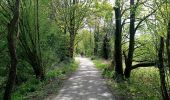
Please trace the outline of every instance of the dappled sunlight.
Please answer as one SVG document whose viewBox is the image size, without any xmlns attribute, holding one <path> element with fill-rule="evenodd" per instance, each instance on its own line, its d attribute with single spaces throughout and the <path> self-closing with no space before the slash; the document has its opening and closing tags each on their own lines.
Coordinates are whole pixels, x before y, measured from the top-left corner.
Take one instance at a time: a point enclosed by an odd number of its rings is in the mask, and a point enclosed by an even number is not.
<svg viewBox="0 0 170 100">
<path fill-rule="evenodd" d="M 114 100 L 113 97 L 113 96 L 105 84 L 105 81 L 101 78 L 100 74 L 101 74 L 94 66 L 94 65 L 89 59 L 85 58 L 82 58 L 80 57 L 75 59 L 80 61 L 80 65 L 78 71 L 69 79 L 68 80 L 65 84 L 65 85 L 61 91 L 60 91 L 58 96 L 52 99 L 53 100 Z"/>
</svg>

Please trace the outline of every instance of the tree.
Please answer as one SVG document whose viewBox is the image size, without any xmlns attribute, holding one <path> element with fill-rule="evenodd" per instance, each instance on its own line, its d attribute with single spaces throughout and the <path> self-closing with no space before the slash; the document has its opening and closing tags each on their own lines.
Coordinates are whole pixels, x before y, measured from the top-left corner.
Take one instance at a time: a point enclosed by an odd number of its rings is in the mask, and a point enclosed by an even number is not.
<svg viewBox="0 0 170 100">
<path fill-rule="evenodd" d="M 72 4 L 71 4 L 73 8 L 72 9 L 71 11 L 70 9 L 70 22 L 69 20 L 70 24 L 70 25 L 68 29 L 70 34 L 70 41 L 69 54 L 70 58 L 73 58 L 74 53 L 73 55 L 74 51 L 74 45 L 75 39 L 77 32 L 75 26 L 76 22 L 75 24 L 75 16 L 76 10 L 75 6 L 78 2 L 75 0 L 73 0 Z"/>
<path fill-rule="evenodd" d="M 109 50 L 110 51 L 109 39 L 107 35 L 107 33 L 104 37 L 103 42 L 103 47 L 102 45 L 103 49 L 103 58 L 107 60 L 109 57 L 109 52 L 110 54 Z"/>
<path fill-rule="evenodd" d="M 115 12 L 115 18 L 116 26 L 115 35 L 114 39 L 115 37 L 114 50 L 114 62 L 113 60 L 115 67 L 115 78 L 119 80 L 119 79 L 123 78 L 123 73 L 122 58 L 122 44 L 121 46 L 122 38 L 122 32 L 121 17 L 120 2 L 120 0 L 117 0 L 115 1 L 116 7 L 114 8 Z"/>
<path fill-rule="evenodd" d="M 161 1 L 156 3 L 156 7 L 158 8 L 156 12 L 154 17 L 153 18 L 155 19 L 154 22 L 151 21 L 150 23 L 152 23 L 151 26 L 150 26 L 155 35 L 157 36 L 158 40 L 156 42 L 156 48 L 155 48 L 157 51 L 156 61 L 158 61 L 157 64 L 159 70 L 160 84 L 161 91 L 163 100 L 169 100 L 170 98 L 169 93 L 168 95 L 169 78 L 169 74 L 168 70 L 169 66 L 168 58 L 168 50 L 167 45 L 169 45 L 167 41 L 170 41 L 166 39 L 168 39 L 169 30 L 168 32 L 169 22 L 169 16 L 167 12 L 170 10 L 167 7 L 168 2 L 165 0 L 166 1 Z M 166 50 L 167 52 L 165 52 L 165 46 L 166 48 Z M 153 24 L 153 25 L 152 27 L 152 24 Z M 166 46 L 165 45 L 166 43 Z"/>
<path fill-rule="evenodd" d="M 72 60 L 74 53 L 75 38 L 78 33 L 78 31 L 81 27 L 82 28 L 84 20 L 87 15 L 89 11 L 89 6 L 90 8 L 91 1 L 87 1 L 71 0 L 56 0 L 58 1 L 53 1 L 55 5 L 53 5 L 55 9 L 56 10 L 54 14 L 53 14 L 56 21 L 61 27 L 62 25 L 61 29 L 62 27 L 64 31 L 64 33 L 69 33 L 69 46 L 68 50 L 69 52 L 69 56 Z M 58 5 L 57 7 L 55 6 Z"/>
<path fill-rule="evenodd" d="M 29 2 L 31 4 L 30 1 L 24 1 L 24 2 L 21 8 L 21 13 L 22 15 L 20 19 L 19 25 L 21 33 L 20 32 L 19 38 L 20 42 L 19 43 L 21 47 L 23 50 L 23 54 L 21 54 L 25 57 L 23 59 L 27 61 L 32 66 L 37 79 L 39 79 L 43 80 L 45 76 L 44 73 L 44 69 L 42 63 L 41 53 L 40 46 L 40 42 L 39 25 L 39 21 L 38 16 L 39 18 L 38 9 L 39 9 L 38 7 L 39 5 L 37 0 L 33 3 L 34 5 L 29 5 L 28 7 Z M 35 13 L 33 15 L 29 13 L 27 11 Z M 32 10 L 29 6 L 32 6 L 35 8 L 33 9 Z M 33 25 L 31 24 L 32 22 L 33 24 Z M 30 20 L 31 19 L 33 20 Z"/>
<path fill-rule="evenodd" d="M 97 56 L 98 56 L 98 55 L 99 51 L 98 53 L 99 45 L 99 40 L 100 28 L 99 30 L 100 26 L 100 18 L 95 18 L 95 24 L 94 37 L 94 55 Z"/>
<path fill-rule="evenodd" d="M 130 0 L 130 9 L 131 7 L 130 12 L 130 26 L 129 30 L 130 34 L 130 39 L 129 46 L 128 57 L 125 62 L 126 62 L 126 64 L 125 73 L 124 73 L 126 78 L 129 78 L 130 76 L 131 69 L 130 68 L 132 65 L 133 54 L 134 50 L 134 47 L 135 43 L 134 45 L 135 39 L 135 15 L 136 9 L 134 5 L 134 0 Z"/>
<path fill-rule="evenodd" d="M 168 62 L 169 72 L 170 70 L 170 20 L 168 21 L 167 32 L 166 45 L 167 50 Z"/>
<path fill-rule="evenodd" d="M 166 84 L 166 82 L 165 78 L 166 78 L 165 74 L 164 63 L 163 58 L 164 60 L 163 56 L 164 52 L 164 39 L 162 36 L 160 39 L 160 45 L 158 53 L 159 61 L 159 67 L 158 65 L 159 71 L 161 84 L 161 88 L 162 96 L 164 100 L 170 100 L 169 96 L 168 95 Z"/>
<path fill-rule="evenodd" d="M 9 23 L 8 24 L 8 33 L 7 37 L 8 43 L 8 47 L 11 60 L 10 63 L 10 70 L 6 86 L 4 96 L 4 98 L 2 99 L 7 100 L 11 100 L 11 97 L 12 89 L 14 85 L 16 77 L 17 63 L 18 63 L 17 59 L 16 50 L 16 44 L 15 35 L 16 29 L 18 32 L 18 24 L 19 14 L 19 10 L 20 0 L 15 0 L 14 8 L 13 9 L 10 5 L 10 8 L 12 12 L 13 17 Z M 10 0 L 9 2 L 8 0 L 8 4 L 11 4 Z"/>
<path fill-rule="evenodd" d="M 169 74 L 167 69 L 169 69 L 170 72 L 170 50 L 169 46 L 170 42 L 170 18 L 169 11 L 170 11 L 168 6 L 169 4 L 170 3 L 166 0 L 165 1 L 161 1 L 164 3 L 160 6 L 159 7 L 157 17 L 163 19 L 159 19 L 158 21 L 159 23 L 157 24 L 163 23 L 162 27 L 160 28 L 165 27 L 165 29 L 160 29 L 160 32 L 161 30 L 163 34 L 160 34 L 160 43 L 158 52 L 159 64 L 158 69 L 159 67 L 160 82 L 161 86 L 160 86 L 162 94 L 163 99 L 166 100 L 170 100 L 170 96 L 168 92 L 168 85 L 166 84 L 169 84 L 168 78 L 169 80 Z M 166 45 L 166 54 L 165 51 L 165 43 Z M 166 34 L 166 36 L 163 35 Z M 167 59 L 167 61 L 164 60 Z M 166 55 L 168 56 L 163 56 Z"/>
<path fill-rule="evenodd" d="M 130 0 L 130 23 L 129 34 L 130 32 L 129 36 L 130 34 L 129 43 L 128 51 L 128 55 L 127 57 L 125 53 L 124 52 L 125 59 L 125 63 L 126 67 L 124 73 L 126 78 L 130 78 L 131 70 L 136 68 L 146 66 L 146 67 L 149 66 L 153 66 L 156 64 L 153 62 L 145 62 L 141 64 L 139 64 L 132 66 L 134 52 L 135 50 L 135 35 L 137 31 L 140 27 L 143 22 L 152 15 L 156 12 L 157 8 L 153 9 L 150 13 L 145 16 L 138 21 L 137 25 L 135 25 L 136 19 L 137 8 L 141 5 L 145 3 L 147 1 L 143 2 L 139 2 L 141 1 L 139 0 L 136 1 L 138 2 L 134 3 L 134 0 Z"/>
</svg>

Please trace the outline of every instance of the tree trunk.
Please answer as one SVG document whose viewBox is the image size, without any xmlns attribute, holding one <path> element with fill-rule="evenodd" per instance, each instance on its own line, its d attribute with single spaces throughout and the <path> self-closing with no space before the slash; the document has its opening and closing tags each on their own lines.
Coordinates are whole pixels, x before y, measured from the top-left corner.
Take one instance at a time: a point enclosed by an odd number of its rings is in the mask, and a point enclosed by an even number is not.
<svg viewBox="0 0 170 100">
<path fill-rule="evenodd" d="M 98 34 L 100 33 L 96 32 L 95 31 L 94 40 L 94 45 L 95 43 L 94 48 L 94 56 L 97 56 L 98 54 L 98 45 L 99 39 L 97 38 L 99 38 Z"/>
<path fill-rule="evenodd" d="M 100 32 L 99 27 L 99 22 L 97 22 L 96 24 L 95 22 L 95 27 L 94 40 L 94 56 L 97 56 L 98 54 L 98 49 L 99 45 L 98 47 L 99 37 L 99 30 Z M 97 17 L 96 20 L 97 21 L 98 21 Z"/>
<path fill-rule="evenodd" d="M 159 67 L 158 65 L 160 77 L 161 87 L 162 96 L 164 100 L 170 100 L 169 96 L 168 95 L 166 84 L 165 76 L 165 72 L 164 68 L 163 59 L 164 45 L 164 40 L 162 36 L 160 40 L 160 45 L 158 54 L 159 58 Z"/>
<path fill-rule="evenodd" d="M 118 4 L 117 7 L 113 8 L 115 9 L 115 18 L 116 18 L 115 20 L 116 24 L 115 37 L 114 52 L 114 58 L 115 72 L 115 76 L 114 74 L 115 79 L 119 81 L 119 79 L 122 79 L 123 78 L 123 74 L 122 59 L 122 49 L 121 45 L 122 37 L 122 33 L 121 20 L 121 16 L 120 5 L 119 1 L 116 1 L 116 4 Z"/>
<path fill-rule="evenodd" d="M 33 68 L 34 68 L 34 73 L 36 74 L 36 77 L 37 79 L 44 80 L 45 77 L 43 68 L 38 67 L 35 64 Z M 33 65 L 32 65 L 33 66 Z M 36 68 L 37 67 L 37 68 Z"/>
<path fill-rule="evenodd" d="M 12 89 L 14 85 L 16 77 L 17 61 L 16 49 L 15 45 L 16 47 L 15 40 L 15 30 L 17 29 L 17 25 L 19 17 L 19 8 L 20 0 L 16 0 L 15 4 L 14 8 L 15 7 L 13 11 L 13 16 L 14 14 L 13 18 L 8 25 L 8 32 L 7 37 L 8 43 L 8 47 L 11 60 L 10 63 L 10 67 L 9 74 L 6 86 L 4 95 L 3 100 L 11 100 L 11 97 Z"/>
<path fill-rule="evenodd" d="M 73 58 L 74 56 L 74 47 L 75 35 L 70 33 L 70 41 L 69 54 L 70 58 Z"/>
<path fill-rule="evenodd" d="M 109 48 L 110 48 L 109 44 L 109 40 L 107 36 L 107 33 L 104 37 L 103 42 L 103 58 L 107 60 L 109 57 Z"/>
<path fill-rule="evenodd" d="M 73 4 L 73 9 L 69 12 L 71 12 L 70 19 L 70 27 L 69 31 L 70 35 L 70 42 L 69 53 L 69 57 L 72 59 L 74 56 L 74 44 L 76 35 L 75 28 L 75 12 L 76 14 L 75 10 L 76 8 L 74 6 L 76 4 L 76 0 L 73 0 L 72 4 Z"/>
<path fill-rule="evenodd" d="M 169 72 L 170 70 L 170 21 L 168 22 L 167 33 L 166 46 L 168 58 L 168 62 Z"/>
<path fill-rule="evenodd" d="M 44 80 L 45 76 L 45 74 L 43 66 L 41 52 L 40 44 L 40 40 L 39 23 L 39 2 L 40 1 L 36 0 L 34 2 L 34 23 L 31 23 L 29 20 L 29 13 L 28 16 L 28 17 L 23 16 L 20 17 L 20 21 L 19 25 L 20 29 L 20 34 L 19 38 L 20 42 L 19 41 L 20 45 L 24 51 L 25 55 L 22 56 L 25 56 L 25 60 L 31 65 L 33 69 L 37 79 L 39 79 Z M 27 13 L 25 13 L 23 8 L 21 8 L 22 13 L 25 14 Z M 34 25 L 34 29 L 32 29 L 30 25 L 32 24 Z M 34 32 L 29 31 L 31 30 L 34 30 Z M 25 30 L 26 29 L 28 30 Z"/>
<path fill-rule="evenodd" d="M 36 30 L 35 28 L 37 35 L 37 48 L 35 54 L 35 60 L 36 58 L 35 62 L 36 61 L 34 65 L 32 66 L 37 67 L 36 76 L 37 79 L 45 80 L 43 79 L 45 78 L 44 71 L 42 63 L 41 51 L 40 44 L 40 38 L 39 23 L 39 0 L 36 0 L 36 8 L 35 6 L 36 12 L 35 10 L 36 14 L 36 25 L 35 23 Z"/>
<path fill-rule="evenodd" d="M 37 58 L 36 56 L 32 56 L 34 57 L 30 57 L 33 59 L 30 61 L 30 63 L 32 66 L 37 79 L 44 80 L 45 76 L 44 74 L 44 70 L 41 64 L 38 59 L 39 59 L 37 55 Z"/>
<path fill-rule="evenodd" d="M 126 78 L 130 78 L 131 69 L 132 65 L 133 55 L 134 51 L 135 39 L 135 13 L 134 4 L 134 0 L 130 0 L 130 8 L 131 6 L 130 15 L 130 31 L 129 29 L 130 33 L 130 37 L 129 46 L 128 56 L 126 61 L 126 65 L 125 72 L 124 73 Z"/>
</svg>

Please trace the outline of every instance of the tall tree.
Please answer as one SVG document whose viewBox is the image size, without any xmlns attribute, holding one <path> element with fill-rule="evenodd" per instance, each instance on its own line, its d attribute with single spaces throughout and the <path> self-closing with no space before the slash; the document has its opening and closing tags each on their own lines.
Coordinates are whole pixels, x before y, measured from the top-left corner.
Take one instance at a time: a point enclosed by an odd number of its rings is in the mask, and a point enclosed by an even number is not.
<svg viewBox="0 0 170 100">
<path fill-rule="evenodd" d="M 130 78 L 131 70 L 132 70 L 139 67 L 144 67 L 153 66 L 156 64 L 153 62 L 146 62 L 137 64 L 133 66 L 132 65 L 134 52 L 135 50 L 135 35 L 137 31 L 140 27 L 143 22 L 157 11 L 157 8 L 153 9 L 150 13 L 149 11 L 149 14 L 141 18 L 140 19 L 136 25 L 135 26 L 136 16 L 137 10 L 139 6 L 145 4 L 146 2 L 147 1 L 142 2 L 144 1 L 140 2 L 140 0 L 137 0 L 135 4 L 134 1 L 135 0 L 130 0 L 130 21 L 129 36 L 130 34 L 129 43 L 128 51 L 128 55 L 127 57 L 124 53 L 125 57 L 125 63 L 126 67 L 124 73 L 126 78 Z"/>
<path fill-rule="evenodd" d="M 65 33 L 69 33 L 69 38 L 70 36 L 69 43 L 69 47 L 68 49 L 69 53 L 69 57 L 72 58 L 73 58 L 74 54 L 75 38 L 78 33 L 78 30 L 83 26 L 83 22 L 89 11 L 89 8 L 91 4 L 91 1 L 88 1 L 84 0 L 86 1 L 74 0 L 60 0 L 56 1 L 51 1 L 54 2 L 55 2 L 53 6 L 57 6 L 56 5 L 59 7 L 54 7 L 52 8 L 56 8 L 56 12 L 54 12 L 58 15 L 52 14 L 56 17 L 55 20 L 59 25 L 65 27 L 63 28 L 64 32 Z"/>
<path fill-rule="evenodd" d="M 20 0 L 15 0 L 15 3 L 13 9 L 10 5 L 10 8 L 12 12 L 13 17 L 9 23 L 8 24 L 8 33 L 7 37 L 8 43 L 8 47 L 11 60 L 10 63 L 9 75 L 8 78 L 5 90 L 4 97 L 3 99 L 6 100 L 11 100 L 11 97 L 12 89 L 15 83 L 16 76 L 17 62 L 16 47 L 15 32 L 18 31 L 18 24 L 19 14 L 19 10 Z M 8 1 L 9 4 L 12 4 L 10 3 L 12 2 Z"/>
<path fill-rule="evenodd" d="M 69 54 L 70 58 L 73 58 L 74 52 L 74 45 L 76 33 L 76 31 L 75 27 L 76 29 L 75 24 L 76 24 L 75 19 L 76 18 L 75 15 L 76 11 L 76 7 L 75 7 L 78 2 L 75 0 L 73 0 L 72 4 L 71 4 L 73 8 L 72 9 L 71 11 L 70 9 L 70 25 L 69 29 L 70 37 L 70 41 Z"/>
<path fill-rule="evenodd" d="M 167 50 L 168 62 L 169 72 L 170 70 L 170 21 L 168 21 L 167 32 L 166 45 Z"/>
<path fill-rule="evenodd" d="M 103 57 L 104 59 L 108 59 L 109 57 L 109 50 L 110 52 L 109 48 L 110 50 L 109 39 L 107 33 L 106 33 L 105 37 L 104 35 L 102 50 L 103 48 Z"/>
<path fill-rule="evenodd" d="M 20 32 L 19 38 L 20 42 L 19 43 L 23 50 L 23 54 L 22 55 L 24 56 L 24 60 L 26 60 L 32 66 L 37 79 L 39 79 L 43 80 L 45 76 L 44 74 L 44 70 L 43 68 L 41 55 L 40 44 L 39 24 L 39 16 L 38 12 L 39 8 L 39 1 L 38 0 L 34 1 L 34 5 L 29 1 L 23 1 L 23 2 L 21 6 L 21 10 L 22 16 L 21 15 L 19 25 L 20 29 L 21 33 Z M 33 12 L 35 14 L 30 14 L 29 12 Z M 35 9 L 31 9 L 32 5 L 34 8 Z M 34 20 L 29 20 L 32 18 Z"/>
<path fill-rule="evenodd" d="M 99 30 L 100 26 L 100 18 L 96 17 L 95 20 L 95 26 L 94 39 L 94 55 L 97 56 L 98 54 L 99 44 L 99 40 L 100 28 Z"/>
<path fill-rule="evenodd" d="M 128 56 L 126 60 L 125 61 L 126 66 L 125 70 L 125 74 L 124 72 L 126 78 L 129 78 L 130 76 L 131 69 L 129 68 L 132 66 L 132 62 L 134 50 L 135 42 L 135 15 L 136 9 L 134 5 L 134 0 L 130 0 L 130 26 L 129 30 L 130 36 L 129 48 L 127 49 L 129 49 L 128 54 Z"/>
<path fill-rule="evenodd" d="M 115 12 L 115 19 L 116 25 L 115 36 L 114 51 L 114 62 L 113 60 L 115 67 L 115 78 L 119 80 L 119 79 L 123 78 L 123 74 L 122 59 L 122 48 L 121 44 L 122 38 L 122 32 L 121 17 L 120 2 L 120 0 L 115 0 L 116 7 L 114 8 Z"/>
<path fill-rule="evenodd" d="M 39 56 L 37 60 L 38 64 L 39 62 L 38 71 L 37 69 L 38 73 L 36 73 L 36 77 L 41 79 L 42 81 L 45 77 L 44 73 L 45 75 L 42 61 L 41 53 L 40 42 L 40 37 L 39 22 L 39 0 L 36 0 L 35 7 L 35 18 L 36 16 L 35 21 L 35 32 L 37 36 L 36 35 L 37 39 L 37 46 L 36 44 L 37 48 L 36 46 L 37 50 L 34 52 L 37 52 L 38 57 Z"/>
<path fill-rule="evenodd" d="M 164 39 L 162 36 L 160 39 L 159 51 L 158 52 L 159 64 L 158 68 L 159 68 L 160 79 L 161 85 L 162 96 L 164 100 L 170 100 L 170 96 L 169 98 L 166 85 L 166 82 L 165 77 L 166 79 L 165 72 L 164 61 L 162 60 L 164 60 L 163 56 L 164 52 Z"/>
</svg>

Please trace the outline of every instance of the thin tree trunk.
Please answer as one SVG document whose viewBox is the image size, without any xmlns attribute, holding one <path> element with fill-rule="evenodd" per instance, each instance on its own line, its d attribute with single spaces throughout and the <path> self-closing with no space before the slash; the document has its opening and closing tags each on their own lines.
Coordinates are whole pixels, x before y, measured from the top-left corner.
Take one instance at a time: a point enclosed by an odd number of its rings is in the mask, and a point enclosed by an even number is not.
<svg viewBox="0 0 170 100">
<path fill-rule="evenodd" d="M 36 57 L 37 59 L 38 65 L 39 63 L 38 68 L 38 72 L 36 76 L 38 78 L 42 80 L 44 80 L 45 77 L 44 72 L 42 61 L 41 51 L 40 44 L 40 37 L 39 24 L 39 0 L 36 0 L 36 26 L 37 30 L 36 28 L 37 32 L 37 44 L 38 42 L 37 46 L 38 45 L 37 49 L 38 53 L 37 51 L 37 57 Z"/>
<path fill-rule="evenodd" d="M 70 17 L 70 31 L 69 29 L 70 33 L 70 42 L 69 53 L 69 57 L 72 58 L 73 58 L 74 54 L 74 43 L 76 34 L 75 29 L 75 10 L 76 8 L 74 6 L 76 4 L 76 0 L 73 0 L 73 3 L 72 3 L 74 8 L 72 9 Z"/>
<path fill-rule="evenodd" d="M 74 56 L 74 48 L 75 36 L 74 34 L 70 34 L 70 45 L 69 52 L 70 58 L 73 58 Z"/>
<path fill-rule="evenodd" d="M 99 24 L 97 25 L 95 25 L 95 29 L 94 40 L 95 45 L 94 46 L 94 56 L 97 56 L 98 54 L 98 48 L 99 36 Z M 97 18 L 96 17 L 96 19 L 97 19 Z"/>
<path fill-rule="evenodd" d="M 103 44 L 103 58 L 107 60 L 109 57 L 109 40 L 107 36 L 107 32 L 105 36 L 104 35 Z"/>
<path fill-rule="evenodd" d="M 36 57 L 36 53 L 32 58 L 32 61 L 30 62 L 32 66 L 37 79 L 44 80 L 45 76 L 44 74 L 44 70 L 41 63 L 39 61 L 40 58 L 37 56 Z M 31 59 L 31 58 L 30 57 L 30 59 Z"/>
<path fill-rule="evenodd" d="M 10 67 L 9 74 L 6 86 L 4 95 L 3 100 L 11 100 L 11 97 L 12 89 L 14 85 L 16 77 L 17 61 L 16 49 L 15 38 L 15 29 L 16 31 L 18 26 L 17 25 L 19 17 L 19 8 L 20 0 L 16 0 L 15 5 L 15 7 L 13 11 L 13 16 L 14 14 L 13 18 L 8 25 L 8 32 L 7 37 L 8 43 L 8 47 L 11 60 L 10 63 Z"/>
<path fill-rule="evenodd" d="M 130 0 L 130 4 L 131 8 L 130 13 L 130 38 L 129 47 L 128 56 L 126 60 L 126 65 L 125 72 L 124 73 L 126 78 L 130 78 L 131 69 L 132 65 L 133 55 L 134 51 L 135 39 L 135 13 L 134 4 L 134 0 Z"/>
<path fill-rule="evenodd" d="M 123 74 L 122 59 L 122 49 L 121 45 L 122 37 L 122 32 L 121 21 L 121 17 L 120 4 L 119 0 L 117 0 L 116 3 L 117 5 L 118 3 L 117 7 L 113 8 L 115 9 L 115 19 L 116 17 L 115 21 L 116 23 L 115 38 L 114 53 L 114 58 L 115 72 L 114 78 L 119 81 L 120 80 L 123 78 Z"/>
<path fill-rule="evenodd" d="M 168 58 L 168 62 L 169 72 L 170 70 L 170 21 L 168 22 L 167 33 L 166 46 Z"/>
<path fill-rule="evenodd" d="M 161 86 L 162 96 L 164 100 L 170 100 L 170 98 L 169 98 L 166 85 L 165 74 L 164 66 L 163 61 L 164 45 L 164 40 L 162 36 L 160 40 L 160 45 L 158 54 L 159 60 L 159 68 L 158 66 L 159 70 L 160 78 Z"/>
</svg>

